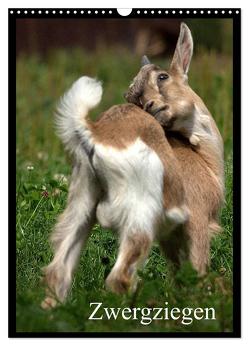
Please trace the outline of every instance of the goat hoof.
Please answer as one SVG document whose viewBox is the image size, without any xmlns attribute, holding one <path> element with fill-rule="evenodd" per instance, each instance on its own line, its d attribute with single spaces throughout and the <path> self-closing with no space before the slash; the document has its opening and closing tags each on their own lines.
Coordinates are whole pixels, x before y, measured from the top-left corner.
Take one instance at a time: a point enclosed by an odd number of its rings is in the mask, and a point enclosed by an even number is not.
<svg viewBox="0 0 249 346">
<path fill-rule="evenodd" d="M 46 297 L 42 302 L 40 306 L 41 306 L 42 309 L 46 310 L 50 310 L 56 307 L 57 303 L 57 302 L 54 298 L 50 297 Z"/>
<path fill-rule="evenodd" d="M 118 294 L 123 294 L 127 292 L 128 292 L 129 288 L 130 288 L 131 284 L 130 280 L 126 277 L 120 277 L 112 276 L 108 276 L 108 277 L 106 280 L 106 288 L 112 292 Z"/>
</svg>

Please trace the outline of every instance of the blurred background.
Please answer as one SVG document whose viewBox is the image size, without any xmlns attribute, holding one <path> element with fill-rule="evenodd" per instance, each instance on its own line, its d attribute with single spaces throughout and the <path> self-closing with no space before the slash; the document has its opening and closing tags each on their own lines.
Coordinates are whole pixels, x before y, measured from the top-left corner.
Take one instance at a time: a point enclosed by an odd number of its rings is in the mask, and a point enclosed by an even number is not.
<svg viewBox="0 0 249 346">
<path fill-rule="evenodd" d="M 16 19 L 16 103 L 17 125 L 16 170 L 17 270 L 17 331 L 127 331 L 193 331 L 232 331 L 232 220 L 233 216 L 232 197 L 232 87 L 232 44 L 233 40 L 232 19 L 190 19 L 184 20 L 192 31 L 194 42 L 194 53 L 189 73 L 189 83 L 204 101 L 217 123 L 225 143 L 226 179 L 226 202 L 221 213 L 221 223 L 224 230 L 212 243 L 210 273 L 204 278 L 199 280 L 189 267 L 184 267 L 177 276 L 162 255 L 158 246 L 154 246 L 143 274 L 143 286 L 138 295 L 130 303 L 129 298 L 113 296 L 104 289 L 104 280 L 115 262 L 117 247 L 115 238 L 112 233 L 95 226 L 81 260 L 67 305 L 48 315 L 38 307 L 44 296 L 44 290 L 40 283 L 41 268 L 52 259 L 48 239 L 56 219 L 65 206 L 68 188 L 68 181 L 71 171 L 70 163 L 62 145 L 55 132 L 53 115 L 57 100 L 79 76 L 86 75 L 102 79 L 104 91 L 101 103 L 90 115 L 94 118 L 113 105 L 125 102 L 123 94 L 140 68 L 141 56 L 146 53 L 153 63 L 167 69 L 174 51 L 179 32 L 181 19 L 123 19 Z M 112 324 L 89 322 L 89 301 L 104 301 L 103 306 L 127 306 L 131 304 L 141 306 L 164 306 L 164 302 L 169 300 L 174 306 L 215 307 L 217 314 L 216 321 L 195 321 L 192 325 L 184 326 L 173 320 L 145 327 L 132 322 Z"/>
<path fill-rule="evenodd" d="M 36 52 L 45 54 L 52 49 L 64 48 L 68 50 L 74 47 L 78 47 L 92 52 L 101 49 L 108 49 L 111 47 L 124 47 L 136 55 L 142 55 L 146 53 L 151 56 L 160 56 L 172 54 L 179 31 L 179 27 L 182 19 L 123 19 L 38 19 L 17 19 L 17 55 L 23 52 L 30 53 Z M 187 19 L 183 21 L 190 25 L 193 35 L 198 34 L 198 40 L 194 43 L 197 50 L 201 47 L 209 49 L 213 49 L 221 53 L 232 54 L 232 21 L 219 19 L 197 19 L 191 20 Z"/>
<path fill-rule="evenodd" d="M 93 116 L 114 104 L 125 102 L 123 95 L 131 81 L 139 70 L 141 56 L 146 53 L 153 62 L 167 68 L 174 51 L 179 32 L 181 19 L 123 19 L 17 19 L 16 24 L 17 80 L 17 112 L 18 130 L 18 146 L 23 148 L 25 153 L 34 155 L 33 150 L 38 146 L 44 149 L 48 145 L 51 152 L 58 150 L 59 142 L 54 138 L 53 119 L 53 112 L 56 101 L 75 79 L 82 75 L 95 76 L 103 81 L 104 89 L 103 100 Z M 217 121 L 226 145 L 231 144 L 232 104 L 232 19 L 186 19 L 194 38 L 194 54 L 192 63 L 190 67 L 189 80 L 191 85 L 206 102 L 207 106 Z"/>
</svg>

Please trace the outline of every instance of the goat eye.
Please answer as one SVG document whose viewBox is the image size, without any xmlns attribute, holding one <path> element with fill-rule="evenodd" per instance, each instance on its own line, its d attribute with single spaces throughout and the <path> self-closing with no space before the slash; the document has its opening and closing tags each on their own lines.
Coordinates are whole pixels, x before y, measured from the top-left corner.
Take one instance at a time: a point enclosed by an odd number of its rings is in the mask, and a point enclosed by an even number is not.
<svg viewBox="0 0 249 346">
<path fill-rule="evenodd" d="M 169 77 L 169 75 L 165 73 L 158 75 L 158 81 L 162 81 L 168 79 Z"/>
</svg>

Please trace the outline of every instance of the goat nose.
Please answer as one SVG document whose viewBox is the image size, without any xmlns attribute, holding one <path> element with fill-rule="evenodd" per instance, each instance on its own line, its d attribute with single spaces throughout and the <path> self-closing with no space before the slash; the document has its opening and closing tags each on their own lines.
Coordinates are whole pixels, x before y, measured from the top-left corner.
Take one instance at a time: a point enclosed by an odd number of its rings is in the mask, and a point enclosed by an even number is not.
<svg viewBox="0 0 249 346">
<path fill-rule="evenodd" d="M 144 110 L 147 111 L 151 109 L 154 103 L 154 102 L 155 101 L 152 100 L 148 101 L 145 105 Z"/>
</svg>

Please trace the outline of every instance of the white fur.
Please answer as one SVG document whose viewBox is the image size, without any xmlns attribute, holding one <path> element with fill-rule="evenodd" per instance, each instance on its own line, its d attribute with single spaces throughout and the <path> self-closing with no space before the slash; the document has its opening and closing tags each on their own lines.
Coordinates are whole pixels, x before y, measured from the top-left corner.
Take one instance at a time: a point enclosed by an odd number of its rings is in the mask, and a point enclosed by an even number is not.
<svg viewBox="0 0 249 346">
<path fill-rule="evenodd" d="M 52 235 L 51 240 L 55 250 L 55 255 L 52 262 L 45 268 L 45 272 L 48 276 L 51 273 L 55 273 L 58 281 L 57 285 L 54 287 L 57 297 L 63 301 L 70 286 L 74 269 L 78 262 L 82 247 L 84 244 L 95 220 L 95 206 L 97 202 L 99 190 L 94 177 L 91 173 L 91 168 L 86 158 L 85 162 L 79 166 L 76 166 L 73 170 L 66 209 L 64 211 L 59 218 Z"/>
<path fill-rule="evenodd" d="M 102 89 L 101 82 L 87 76 L 83 76 L 76 81 L 60 100 L 56 112 L 56 122 L 58 133 L 63 142 L 68 150 L 75 154 L 79 153 L 79 147 L 81 140 L 86 142 L 89 147 L 92 147 L 93 143 L 92 137 L 87 125 L 86 117 L 91 109 L 98 105 L 102 96 Z"/>
<path fill-rule="evenodd" d="M 221 145 L 220 140 L 219 133 L 215 131 L 212 126 L 212 121 L 211 116 L 207 114 L 203 114 L 197 105 L 195 105 L 195 110 L 191 117 L 186 117 L 182 118 L 180 117 L 176 119 L 173 126 L 173 130 L 177 131 L 178 130 L 183 129 L 189 139 L 191 144 L 195 145 L 199 144 L 201 140 L 203 140 L 214 144 L 215 148 L 219 148 Z M 181 103 L 183 106 L 185 101 L 181 101 Z"/>
<path fill-rule="evenodd" d="M 153 232 L 156 220 L 162 214 L 163 208 L 163 180 L 164 170 L 163 165 L 156 153 L 145 144 L 139 137 L 137 140 L 126 149 L 120 150 L 98 144 L 95 145 L 95 154 L 93 160 L 93 164 L 97 171 L 101 171 L 101 175 L 103 178 L 103 182 L 107 187 L 108 195 L 105 200 L 98 205 L 97 213 L 97 217 L 101 225 L 127 232 L 138 231 L 140 230 L 149 234 L 153 237 Z"/>
<path fill-rule="evenodd" d="M 150 237 L 153 240 L 158 230 L 158 226 L 171 230 L 175 228 L 176 225 L 184 223 L 188 219 L 189 213 L 185 205 L 178 207 L 174 207 L 165 211 L 163 204 L 163 184 L 164 168 L 162 163 L 157 154 L 139 138 L 126 149 L 120 150 L 97 143 L 95 146 L 95 153 L 93 163 L 97 171 L 101 172 L 102 181 L 108 194 L 98 205 L 97 210 L 97 218 L 102 227 L 116 229 L 126 236 L 131 232 L 146 232 Z"/>
<path fill-rule="evenodd" d="M 203 114 L 197 105 L 195 105 L 194 119 L 193 124 L 192 133 L 196 136 L 200 138 L 207 139 L 210 141 L 215 141 L 216 139 L 216 134 L 213 130 L 211 124 L 211 119 L 210 115 L 206 114 Z"/>
<path fill-rule="evenodd" d="M 189 216 L 189 212 L 186 206 L 183 205 L 183 206 L 179 208 L 180 207 L 174 207 L 167 211 L 166 212 L 166 218 L 171 222 L 174 224 L 182 224 L 187 221 L 187 220 Z"/>
<path fill-rule="evenodd" d="M 195 146 L 197 146 L 199 144 L 200 140 L 198 136 L 194 134 L 192 134 L 189 139 L 190 143 Z"/>
</svg>

